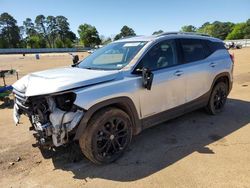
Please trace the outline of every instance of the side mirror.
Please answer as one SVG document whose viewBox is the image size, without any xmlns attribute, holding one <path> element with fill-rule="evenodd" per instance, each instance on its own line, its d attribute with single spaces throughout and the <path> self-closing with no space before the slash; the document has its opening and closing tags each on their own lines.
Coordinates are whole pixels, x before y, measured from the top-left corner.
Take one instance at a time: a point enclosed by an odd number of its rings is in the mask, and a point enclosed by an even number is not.
<svg viewBox="0 0 250 188">
<path fill-rule="evenodd" d="M 79 60 L 79 56 L 78 55 L 74 55 L 72 60 L 73 62 L 73 64 L 77 64 Z"/>
<path fill-rule="evenodd" d="M 143 87 L 147 89 L 147 90 L 151 90 L 151 88 L 153 80 L 154 74 L 147 68 L 142 68 L 142 83 Z"/>
</svg>

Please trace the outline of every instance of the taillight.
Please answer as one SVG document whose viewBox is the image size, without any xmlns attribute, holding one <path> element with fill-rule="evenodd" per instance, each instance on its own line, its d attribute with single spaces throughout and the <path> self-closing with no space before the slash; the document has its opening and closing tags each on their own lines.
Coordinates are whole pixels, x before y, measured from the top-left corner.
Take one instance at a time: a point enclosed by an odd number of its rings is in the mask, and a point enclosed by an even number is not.
<svg viewBox="0 0 250 188">
<path fill-rule="evenodd" d="M 230 55 L 230 57 L 233 63 L 235 62 L 234 54 L 229 53 Z"/>
</svg>

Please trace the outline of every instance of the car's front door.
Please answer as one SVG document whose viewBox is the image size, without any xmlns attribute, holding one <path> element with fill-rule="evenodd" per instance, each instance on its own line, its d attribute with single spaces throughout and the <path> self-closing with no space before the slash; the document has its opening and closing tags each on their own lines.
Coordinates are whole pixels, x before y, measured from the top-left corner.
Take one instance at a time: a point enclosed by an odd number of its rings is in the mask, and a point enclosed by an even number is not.
<svg viewBox="0 0 250 188">
<path fill-rule="evenodd" d="M 140 108 L 142 119 L 162 112 L 180 105 L 185 103 L 186 84 L 185 73 L 182 67 L 179 63 L 177 56 L 177 49 L 175 40 L 166 40 L 160 42 L 154 46 L 147 52 L 138 65 L 137 68 L 138 69 L 145 67 L 149 69 L 153 72 L 154 76 L 151 90 L 144 89 L 144 88 L 140 90 Z"/>
</svg>

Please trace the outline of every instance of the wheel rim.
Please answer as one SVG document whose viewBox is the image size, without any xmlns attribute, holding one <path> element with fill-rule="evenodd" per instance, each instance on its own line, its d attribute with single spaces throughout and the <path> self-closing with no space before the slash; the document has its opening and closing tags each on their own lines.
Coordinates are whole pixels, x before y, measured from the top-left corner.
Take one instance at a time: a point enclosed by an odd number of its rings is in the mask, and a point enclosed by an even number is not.
<svg viewBox="0 0 250 188">
<path fill-rule="evenodd" d="M 120 154 L 128 144 L 130 136 L 130 130 L 127 123 L 124 119 L 117 117 L 113 118 L 112 118 L 102 125 L 98 131 L 97 131 L 95 143 L 96 145 L 96 151 L 97 153 L 100 157 L 109 159 Z"/>
<path fill-rule="evenodd" d="M 215 110 L 219 110 L 222 109 L 225 104 L 227 95 L 226 94 L 226 89 L 222 87 L 220 87 L 215 91 L 214 100 L 214 106 Z"/>
</svg>

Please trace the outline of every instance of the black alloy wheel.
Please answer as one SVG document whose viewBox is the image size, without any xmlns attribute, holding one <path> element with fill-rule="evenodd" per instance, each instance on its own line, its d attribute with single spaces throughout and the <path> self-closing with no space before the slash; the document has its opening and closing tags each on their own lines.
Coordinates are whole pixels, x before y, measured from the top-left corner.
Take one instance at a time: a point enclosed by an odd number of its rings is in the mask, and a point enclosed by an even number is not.
<svg viewBox="0 0 250 188">
<path fill-rule="evenodd" d="M 109 108 L 99 111 L 94 116 L 79 141 L 80 146 L 85 156 L 95 163 L 99 164 L 112 162 L 120 157 L 128 146 L 131 141 L 132 136 L 132 132 L 131 123 L 129 116 L 123 111 L 119 109 L 115 108 Z"/>
<path fill-rule="evenodd" d="M 221 112 L 223 109 L 226 103 L 227 98 L 228 94 L 228 88 L 227 84 L 223 82 L 218 82 L 213 89 L 212 93 L 211 94 L 210 99 L 208 104 L 207 109 L 210 114 L 215 115 Z"/>
</svg>

